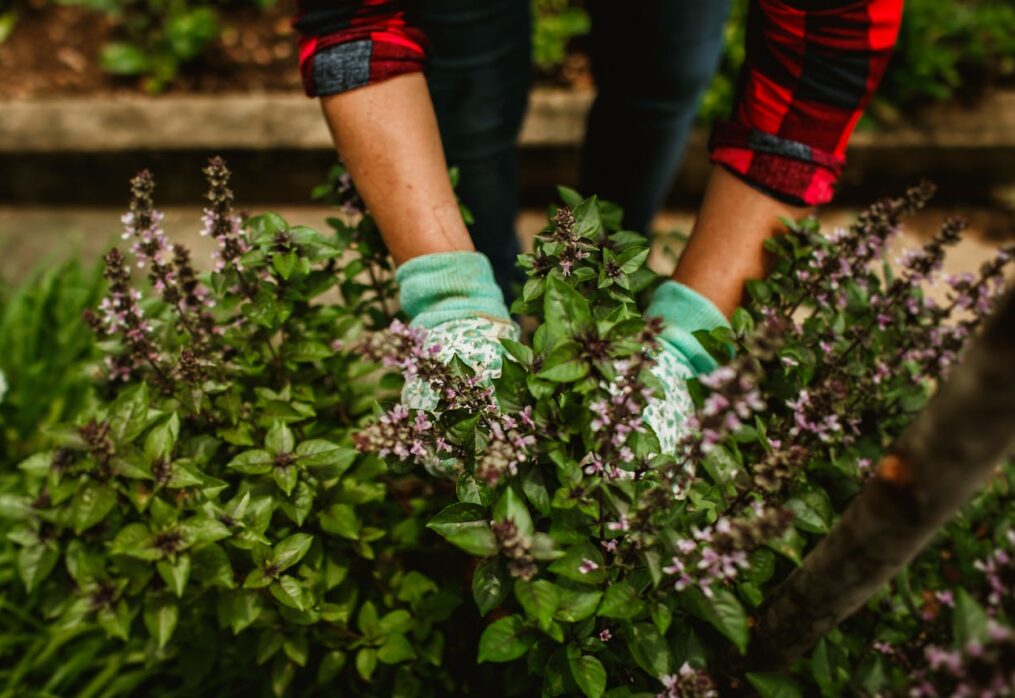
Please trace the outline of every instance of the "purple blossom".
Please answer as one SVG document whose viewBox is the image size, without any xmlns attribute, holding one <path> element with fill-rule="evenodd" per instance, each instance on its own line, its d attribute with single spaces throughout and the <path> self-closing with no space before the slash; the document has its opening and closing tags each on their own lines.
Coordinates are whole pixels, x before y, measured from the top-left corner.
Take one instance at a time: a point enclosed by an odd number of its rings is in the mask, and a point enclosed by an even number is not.
<svg viewBox="0 0 1015 698">
<path fill-rule="evenodd" d="M 767 408 L 758 386 L 760 370 L 755 359 L 747 356 L 739 357 L 731 364 L 720 367 L 711 373 L 700 377 L 699 382 L 711 390 L 699 412 L 688 420 L 689 427 L 700 435 L 700 441 L 697 445 L 703 455 L 708 453 L 727 437 L 735 433 L 758 412 Z M 773 332 L 775 328 L 769 328 L 766 332 Z"/>
<path fill-rule="evenodd" d="M 962 666 L 962 659 L 960 653 L 954 650 L 950 651 L 933 646 L 930 646 L 925 649 L 925 657 L 932 671 L 939 671 L 943 668 L 954 674 L 958 674 Z"/>
<path fill-rule="evenodd" d="M 625 516 L 621 516 L 617 522 L 609 522 L 607 525 L 608 530 L 613 531 L 626 532 L 630 530 L 630 520 Z"/>
<path fill-rule="evenodd" d="M 201 235 L 213 237 L 216 241 L 218 249 L 213 253 L 216 272 L 222 272 L 231 269 L 243 272 L 241 257 L 249 251 L 250 247 L 241 233 L 242 218 L 234 211 L 233 205 L 234 195 L 229 186 L 231 174 L 222 158 L 216 157 L 209 160 L 209 164 L 203 170 L 209 185 L 208 199 L 210 205 L 203 211 Z"/>
<path fill-rule="evenodd" d="M 953 592 L 949 590 L 942 591 L 937 591 L 933 593 L 938 602 L 947 607 L 954 607 L 955 602 Z"/>
<path fill-rule="evenodd" d="M 552 219 L 553 227 L 551 231 L 540 235 L 540 239 L 553 245 L 554 252 L 551 256 L 543 257 L 537 257 L 536 264 L 538 268 L 547 269 L 553 266 L 559 268 L 563 276 L 570 277 L 582 261 L 588 259 L 592 253 L 598 251 L 598 247 L 589 240 L 583 238 L 575 232 L 574 227 L 576 221 L 570 208 L 562 207 Z"/>
<path fill-rule="evenodd" d="M 717 698 L 718 694 L 713 683 L 708 675 L 702 670 L 694 668 L 686 661 L 680 668 L 677 674 L 663 676 L 660 679 L 665 689 L 662 693 L 657 694 L 657 698 L 686 698 L 692 696 L 696 698 Z"/>
<path fill-rule="evenodd" d="M 741 572 L 749 568 L 748 553 L 757 546 L 782 532 L 792 522 L 792 514 L 775 509 L 766 510 L 759 504 L 752 508 L 752 516 L 740 519 L 722 517 L 710 526 L 691 528 L 691 537 L 678 539 L 676 543 L 676 555 L 672 556 L 671 563 L 662 569 L 665 574 L 675 577 L 674 588 L 678 592 L 695 585 L 708 599 L 714 596 L 714 586 L 732 584 Z"/>
<path fill-rule="evenodd" d="M 462 377 L 456 375 L 440 359 L 441 345 L 427 342 L 425 331 L 394 320 L 387 330 L 371 335 L 358 349 L 361 354 L 388 367 L 398 369 L 407 380 L 419 380 L 429 386 L 440 399 L 439 410 L 461 410 L 482 416 L 489 438 L 486 447 L 476 458 L 475 476 L 494 486 L 504 475 L 517 475 L 519 465 L 527 461 L 536 442 L 533 432 L 535 425 L 530 405 L 514 414 L 502 414 L 492 388 L 485 384 L 480 376 Z M 404 460 L 412 456 L 415 463 L 424 465 L 433 464 L 453 452 L 450 445 L 431 416 L 420 411 L 415 413 L 411 429 L 401 426 L 401 418 L 408 418 L 408 410 L 399 404 L 395 410 L 362 430 L 356 437 L 357 448 L 384 456 L 392 454 Z"/>
</svg>

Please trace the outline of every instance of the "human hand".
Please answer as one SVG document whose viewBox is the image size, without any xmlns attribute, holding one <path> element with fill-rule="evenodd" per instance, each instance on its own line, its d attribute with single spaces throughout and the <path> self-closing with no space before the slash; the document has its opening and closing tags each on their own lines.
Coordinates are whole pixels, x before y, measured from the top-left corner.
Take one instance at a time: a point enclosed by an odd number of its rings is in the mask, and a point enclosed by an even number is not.
<svg viewBox="0 0 1015 698">
<path fill-rule="evenodd" d="M 694 412 L 694 406 L 687 388 L 688 381 L 700 375 L 711 373 L 718 365 L 693 335 L 695 331 L 712 329 L 728 325 L 726 318 L 709 300 L 687 287 L 674 281 L 666 281 L 658 287 L 646 312 L 647 317 L 662 318 L 663 328 L 659 341 L 660 346 L 653 356 L 655 363 L 652 372 L 663 386 L 662 395 L 649 399 L 643 418 L 656 434 L 663 453 L 672 453 L 687 429 L 688 419 Z"/>
<path fill-rule="evenodd" d="M 477 317 L 448 320 L 426 330 L 426 343 L 436 359 L 446 364 L 450 363 L 456 356 L 475 372 L 475 380 L 487 385 L 500 376 L 503 364 L 503 346 L 500 340 L 506 338 L 517 340 L 520 331 L 514 322 L 494 317 Z M 415 377 L 404 384 L 401 402 L 410 409 L 434 410 L 440 398 L 424 380 Z"/>
</svg>

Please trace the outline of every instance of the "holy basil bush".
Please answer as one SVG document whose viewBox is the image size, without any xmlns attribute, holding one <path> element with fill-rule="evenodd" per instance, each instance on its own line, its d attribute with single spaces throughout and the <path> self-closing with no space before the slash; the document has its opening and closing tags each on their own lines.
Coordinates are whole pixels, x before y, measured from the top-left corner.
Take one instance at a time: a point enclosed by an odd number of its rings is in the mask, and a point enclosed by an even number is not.
<svg viewBox="0 0 1015 698">
<path fill-rule="evenodd" d="M 762 695 L 944 694 L 1001 687 L 1012 678 L 1015 553 L 1011 501 L 1014 472 L 1009 467 L 894 583 L 787 672 L 749 671 L 744 660 L 756 608 L 829 528 L 961 350 L 1001 286 L 1010 249 L 975 275 L 949 277 L 943 301 L 923 294 L 962 225 L 949 220 L 931 243 L 901 259 L 895 272 L 881 261 L 904 216 L 930 196 L 926 186 L 870 208 L 852 228 L 822 237 L 809 221 L 769 244 L 777 263 L 769 281 L 750 284 L 751 303 L 733 316 L 733 328 L 699 335 L 723 366 L 689 385 L 698 409 L 671 453 L 641 421 L 658 381 L 651 374 L 662 327 L 639 311 L 658 277 L 646 268 L 647 240 L 623 229 L 618 208 L 566 190 L 530 255 L 520 258 L 529 278 L 514 309 L 537 319 L 531 342 L 505 341 L 504 374 L 491 386 L 477 381 L 465 363 L 435 361 L 424 333 L 395 319 L 391 267 L 376 229 L 341 169 L 317 195 L 347 209 L 326 236 L 269 214 L 240 220 L 222 161 L 211 161 L 204 232 L 218 241 L 215 272 L 196 275 L 186 250 L 165 240 L 149 173 L 135 177 L 125 231 L 130 256 L 113 249 L 106 257 L 107 294 L 88 320 L 107 359 L 95 386 L 99 399 L 65 427 L 46 431 L 47 448 L 0 475 L 0 614 L 0 685 L 7 694 L 296 695 L 433 696 L 459 695 L 698 696 L 755 691 Z M 404 377 L 425 381 L 439 401 L 434 410 L 411 409 L 398 401 Z M 142 294 L 131 280 L 132 267 L 149 280 Z"/>
</svg>

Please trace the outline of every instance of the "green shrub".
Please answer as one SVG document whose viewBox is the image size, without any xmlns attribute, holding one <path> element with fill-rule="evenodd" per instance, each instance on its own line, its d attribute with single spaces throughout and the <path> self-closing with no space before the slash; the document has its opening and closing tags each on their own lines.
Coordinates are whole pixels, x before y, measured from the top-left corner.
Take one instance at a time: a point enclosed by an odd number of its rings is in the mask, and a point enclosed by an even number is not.
<svg viewBox="0 0 1015 698">
<path fill-rule="evenodd" d="M 151 93 L 163 92 L 173 82 L 184 65 L 201 57 L 212 43 L 218 38 L 222 29 L 219 17 L 219 8 L 223 3 L 213 0 L 55 0 L 62 4 L 82 6 L 108 16 L 115 28 L 113 40 L 104 45 L 99 56 L 99 64 L 103 70 L 115 75 L 140 77 L 142 89 Z M 268 7 L 272 2 L 254 2 L 259 7 Z"/>
<path fill-rule="evenodd" d="M 1005 470 L 922 557 L 787 673 L 749 672 L 743 663 L 756 610 L 828 530 L 946 371 L 998 292 L 1012 249 L 973 275 L 949 278 L 944 302 L 923 295 L 962 224 L 949 220 L 931 243 L 904 256 L 897 274 L 881 264 L 886 244 L 906 214 L 925 203 L 926 187 L 874 206 L 850 229 L 822 237 L 811 220 L 768 244 L 777 264 L 769 280 L 748 285 L 753 302 L 733 315 L 733 328 L 699 335 L 724 366 L 688 386 L 698 407 L 674 453 L 664 453 L 640 415 L 657 384 L 650 371 L 660 324 L 640 316 L 642 298 L 658 279 L 644 267 L 646 239 L 622 229 L 618 208 L 568 191 L 522 264 L 530 277 L 515 310 L 537 318 L 530 343 L 503 341 L 510 358 L 492 388 L 474 381 L 466 364 L 435 362 L 424 333 L 392 320 L 390 267 L 370 216 L 332 219 L 329 237 L 269 214 L 239 221 L 221 161 L 212 161 L 205 231 L 219 242 L 216 271 L 198 280 L 185 250 L 164 240 L 148 174 L 135 178 L 127 233 L 151 283 L 147 295 L 130 288 L 127 258 L 115 249 L 105 256 L 109 294 L 90 319 L 109 358 L 97 400 L 0 482 L 0 519 L 7 535 L 0 553 L 4 630 L 0 638 L 0 680 L 8 694 L 147 695 L 345 694 L 379 696 L 507 695 L 664 696 L 735 694 L 751 686 L 762 695 L 902 694 L 927 682 L 975 688 L 1003 676 L 1012 641 L 1012 467 Z M 434 410 L 410 410 L 397 401 L 402 379 L 393 369 L 428 382 L 440 401 Z M 338 169 L 320 195 L 353 206 L 358 200 Z"/>
<path fill-rule="evenodd" d="M 901 110 L 913 110 L 927 102 L 945 102 L 956 96 L 968 99 L 979 96 L 985 88 L 1015 75 L 1015 6 L 1004 0 L 955 0 L 943 3 L 936 0 L 911 0 L 906 3 L 898 45 L 881 90 L 881 99 Z"/>
<path fill-rule="evenodd" d="M 44 620 L 41 647 L 7 656 L 18 660 L 5 677 L 12 691 L 30 683 L 52 690 L 78 689 L 90 681 L 104 695 L 129 693 L 157 673 L 154 692 L 248 691 L 268 685 L 280 695 L 293 680 L 300 690 L 329 685 L 340 671 L 373 680 L 363 693 L 382 696 L 439 675 L 444 635 L 435 626 L 459 605 L 451 583 L 439 584 L 395 553 L 426 554 L 421 540 L 426 513 L 444 497 L 411 478 L 390 475 L 377 457 L 360 456 L 351 446 L 350 430 L 371 413 L 372 404 L 398 386 L 339 345 L 372 321 L 351 312 L 382 300 L 388 280 L 367 287 L 356 280 L 384 269 L 365 269 L 369 255 L 335 266 L 347 248 L 377 236 L 368 218 L 351 229 L 336 219 L 337 235 L 330 239 L 269 214 L 246 221 L 241 234 L 223 166 L 216 161 L 207 170 L 213 188 L 205 231 L 219 240 L 218 271 L 200 284 L 184 248 L 168 246 L 151 203 L 152 179 L 145 173 L 134 180 L 134 199 L 127 223 L 135 260 L 145 265 L 154 293 L 145 299 L 129 285 L 131 264 L 115 249 L 105 257 L 109 295 L 88 321 L 100 332 L 109 357 L 103 401 L 50 439 L 49 449 L 25 460 L 0 496 L 0 515 L 10 520 L 7 538 L 17 544 L 16 563 L 7 549 L 6 570 L 16 564 L 27 598 L 4 586 L 21 609 L 31 609 L 33 633 Z M 337 287 L 359 299 L 348 307 L 318 300 Z M 112 670 L 97 661 L 97 653 L 110 655 Z M 270 680 L 249 668 L 264 665 Z"/>
<path fill-rule="evenodd" d="M 104 45 L 99 59 L 101 67 L 112 74 L 144 77 L 142 84 L 146 91 L 156 93 L 163 91 L 175 78 L 183 64 L 196 58 L 219 36 L 220 28 L 217 11 L 210 3 L 199 2 L 192 4 L 185 0 L 129 0 L 111 5 L 101 0 L 104 10 L 112 16 L 120 29 L 121 39 Z"/>
<path fill-rule="evenodd" d="M 94 372 L 100 359 L 92 333 L 81 323 L 81 314 L 98 303 L 103 286 L 100 268 L 85 270 L 79 262 L 73 260 L 37 272 L 19 287 L 5 292 L 0 303 L 0 373 L 4 387 L 0 403 L 0 426 L 3 436 L 0 446 L 0 470 L 5 470 L 40 447 L 45 430 L 80 413 L 92 396 L 95 384 Z"/>
<path fill-rule="evenodd" d="M 963 223 L 951 219 L 925 248 L 906 253 L 898 277 L 881 264 L 883 250 L 905 215 L 923 206 L 932 189 L 925 186 L 871 208 L 851 228 L 823 238 L 812 220 L 767 244 L 778 262 L 768 281 L 748 283 L 753 303 L 733 315 L 733 327 L 699 337 L 726 366 L 690 385 L 700 409 L 675 454 L 661 454 L 654 433 L 640 427 L 647 396 L 654 388 L 649 351 L 659 327 L 639 317 L 637 296 L 656 280 L 643 266 L 645 239 L 621 229 L 618 209 L 561 189 L 565 204 L 521 261 L 530 278 L 513 310 L 539 319 L 531 347 L 503 340 L 514 361 L 506 365 L 494 397 L 473 391 L 459 368 L 426 360 L 425 338 L 395 326 L 376 351 L 451 396 L 425 415 L 397 406 L 358 436 L 362 448 L 394 453 L 425 466 L 450 455 L 458 470 L 458 498 L 428 524 L 453 544 L 482 559 L 473 581 L 474 602 L 485 616 L 498 607 L 511 615 L 493 615 L 479 642 L 479 661 L 509 662 L 523 657 L 533 684 L 524 695 L 651 695 L 664 683 L 666 696 L 736 694 L 746 681 L 763 696 L 856 692 L 905 694 L 915 674 L 888 670 L 889 657 L 903 655 L 893 644 L 928 617 L 906 596 L 941 588 L 942 569 L 930 553 L 927 576 L 872 602 L 872 612 L 849 622 L 862 632 L 830 637 L 796 675 L 743 672 L 753 613 L 835 521 L 949 367 L 981 316 L 959 317 L 960 308 L 986 313 L 1015 250 L 1009 248 L 984 267 L 978 280 L 969 274 L 947 279 L 953 291 L 942 305 L 924 295 L 923 287 L 935 277 L 947 247 L 958 241 Z M 955 610 L 935 611 L 938 632 L 905 642 L 911 665 L 927 676 L 941 669 L 931 657 L 943 645 L 960 654 L 968 641 L 987 642 L 987 624 L 979 621 L 975 636 L 951 631 L 985 612 L 969 593 Z M 1015 471 L 1010 468 L 973 508 L 997 522 L 993 541 L 1015 547 L 1011 509 L 1004 506 Z M 995 544 L 958 535 L 949 548 L 962 547 L 969 564 Z M 1008 657 L 1015 647 L 1010 631 L 996 627 L 996 652 Z M 1010 622 L 1011 597 L 994 602 L 995 620 Z M 997 678 L 988 670 L 987 679 L 956 675 L 955 682 L 966 685 Z M 392 429 L 425 418 L 427 430 Z M 967 588 L 985 589 L 982 575 L 971 574 Z"/>
<path fill-rule="evenodd" d="M 532 41 L 533 59 L 536 68 L 544 72 L 559 70 L 565 59 L 569 42 L 572 38 L 586 34 L 589 30 L 589 18 L 583 4 L 571 2 L 567 0 L 532 0 L 532 10 L 534 21 Z"/>
</svg>

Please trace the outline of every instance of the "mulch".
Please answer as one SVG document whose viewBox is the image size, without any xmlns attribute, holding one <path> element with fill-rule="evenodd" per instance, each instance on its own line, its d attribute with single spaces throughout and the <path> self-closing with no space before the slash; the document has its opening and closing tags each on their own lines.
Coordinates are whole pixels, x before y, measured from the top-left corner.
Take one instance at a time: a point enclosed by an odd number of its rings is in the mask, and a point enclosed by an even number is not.
<svg viewBox="0 0 1015 698">
<path fill-rule="evenodd" d="M 57 5 L 48 0 L 30 0 L 17 4 L 19 18 L 10 36 L 0 46 L 0 99 L 54 96 L 109 94 L 137 94 L 142 86 L 139 78 L 109 75 L 98 66 L 100 49 L 106 42 L 118 38 L 118 28 L 106 15 L 79 7 Z M 302 89 L 298 70 L 295 34 L 290 25 L 292 4 L 280 1 L 275 7 L 263 10 L 248 6 L 223 8 L 219 15 L 224 31 L 201 58 L 184 67 L 167 92 L 211 93 L 245 91 L 298 91 Z"/>
<path fill-rule="evenodd" d="M 107 15 L 80 7 L 58 5 L 55 0 L 15 0 L 19 18 L 11 35 L 0 46 L 0 100 L 35 97 L 116 94 L 137 94 L 143 91 L 142 78 L 115 76 L 102 70 L 98 62 L 101 49 L 106 42 L 120 38 L 117 26 Z M 165 91 L 171 93 L 194 93 L 302 91 L 297 58 L 296 37 L 291 25 L 296 0 L 279 0 L 272 8 L 258 9 L 249 2 L 239 5 L 220 7 L 220 20 L 224 28 L 219 38 L 198 58 L 183 67 L 180 74 Z M 535 77 L 538 84 L 575 89 L 591 89 L 592 83 L 588 59 L 580 41 L 575 41 L 563 64 L 547 72 L 536 70 Z"/>
</svg>

